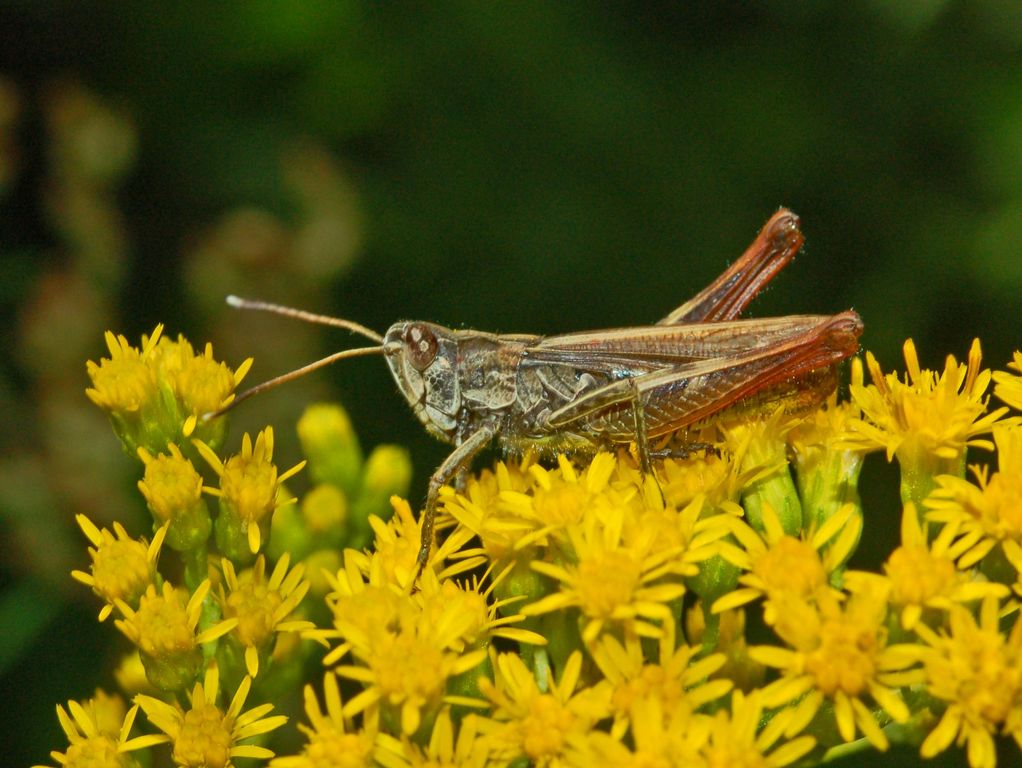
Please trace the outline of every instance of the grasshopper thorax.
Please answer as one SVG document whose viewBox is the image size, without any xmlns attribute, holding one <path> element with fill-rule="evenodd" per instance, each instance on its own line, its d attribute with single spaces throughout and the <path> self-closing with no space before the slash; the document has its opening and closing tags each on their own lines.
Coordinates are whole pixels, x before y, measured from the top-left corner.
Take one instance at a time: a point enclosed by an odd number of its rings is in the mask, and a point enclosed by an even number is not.
<svg viewBox="0 0 1022 768">
<path fill-rule="evenodd" d="M 385 335 L 383 344 L 386 360 L 394 379 L 416 416 L 429 432 L 440 439 L 450 442 L 455 440 L 459 413 L 461 408 L 461 395 L 457 372 L 458 344 L 453 331 L 437 324 L 417 321 L 406 321 L 393 324 Z"/>
</svg>

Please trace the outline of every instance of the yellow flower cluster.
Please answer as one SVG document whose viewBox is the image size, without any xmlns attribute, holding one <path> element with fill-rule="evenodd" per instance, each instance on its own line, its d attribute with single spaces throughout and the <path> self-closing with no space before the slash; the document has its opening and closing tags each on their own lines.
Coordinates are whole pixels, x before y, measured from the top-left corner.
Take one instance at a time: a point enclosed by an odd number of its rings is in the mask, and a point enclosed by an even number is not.
<svg viewBox="0 0 1022 768">
<path fill-rule="evenodd" d="M 963 746 L 972 768 L 994 768 L 1000 738 L 1022 743 L 1022 629 L 1016 617 L 1022 594 L 1022 427 L 1009 410 L 1022 408 L 1022 353 L 1005 372 L 983 371 L 978 341 L 963 364 L 950 357 L 940 373 L 921 368 L 912 342 L 905 344 L 906 376 L 883 372 L 873 356 L 852 363 L 851 399 L 805 414 L 784 413 L 721 428 L 714 448 L 656 462 L 646 477 L 628 450 L 543 466 L 532 456 L 496 464 L 441 494 L 438 539 L 423 573 L 418 574 L 419 522 L 406 500 L 411 467 L 403 450 L 381 445 L 365 460 L 346 414 L 336 406 L 313 405 L 298 423 L 310 487 L 296 499 L 283 487 L 304 465 L 277 471 L 272 428 L 242 440 L 239 452 L 222 458 L 219 443 L 201 435 L 225 435 L 223 420 L 202 418 L 229 402 L 240 376 L 181 340 L 163 343 L 158 330 L 137 349 L 109 334 L 110 359 L 89 366 L 92 400 L 108 411 L 117 432 L 145 471 L 138 487 L 153 517 L 153 542 L 132 538 L 119 523 L 109 532 L 82 518 L 93 567 L 73 574 L 94 592 L 138 653 L 151 690 L 134 689 L 134 707 L 106 695 L 57 709 L 70 746 L 52 757 L 63 765 L 131 765 L 164 746 L 177 766 L 227 766 L 242 758 L 268 759 L 275 768 L 342 766 L 726 766 L 816 764 L 853 751 L 916 743 L 923 758 Z M 859 496 L 858 480 L 865 456 L 875 450 L 898 462 L 901 474 L 900 542 L 874 571 L 848 569 L 865 528 L 886 525 Z M 300 697 L 302 745 L 274 755 L 271 740 L 287 719 L 269 703 Z M 977 465 L 965 474 L 968 449 L 994 451 L 998 468 Z M 179 568 L 163 568 L 160 549 L 179 555 Z M 989 383 L 1008 407 L 990 408 Z M 140 709 L 150 727 L 132 738 Z M 305 681 L 310 659 L 326 669 Z"/>
</svg>

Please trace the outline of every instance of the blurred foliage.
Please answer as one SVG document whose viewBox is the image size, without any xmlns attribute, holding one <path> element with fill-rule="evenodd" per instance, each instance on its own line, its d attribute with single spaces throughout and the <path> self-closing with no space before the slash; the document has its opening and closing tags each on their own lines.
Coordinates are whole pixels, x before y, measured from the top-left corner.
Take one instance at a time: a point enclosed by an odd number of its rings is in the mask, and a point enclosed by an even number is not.
<svg viewBox="0 0 1022 768">
<path fill-rule="evenodd" d="M 63 601 L 85 552 L 71 516 L 84 511 L 100 523 L 138 507 L 128 470 L 101 416 L 84 399 L 84 359 L 97 358 L 108 326 L 135 338 L 161 321 L 197 340 L 212 339 L 222 360 L 257 359 L 250 381 L 260 381 L 349 342 L 345 334 L 226 310 L 223 294 L 247 294 L 355 319 L 381 331 L 396 319 L 414 317 L 498 331 L 549 332 L 651 322 L 703 286 L 739 253 L 777 205 L 788 205 L 803 217 L 806 251 L 752 308 L 759 315 L 857 309 L 866 321 L 864 344 L 890 366 L 903 339 L 913 336 L 930 368 L 980 336 L 989 365 L 1001 368 L 1018 345 L 1022 257 L 1022 5 L 1010 0 L 826 3 L 404 3 L 320 0 L 158 4 L 9 0 L 0 6 L 0 231 L 2 338 L 0 357 L 1 598 L 3 668 L 11 764 L 42 759 L 58 730 L 51 703 L 88 692 L 100 675 L 94 659 L 106 657 L 91 617 Z M 413 498 L 444 453 L 410 419 L 381 365 L 359 360 L 302 384 L 310 397 L 268 395 L 238 418 L 233 433 L 297 419 L 288 408 L 325 392 L 340 393 L 367 441 L 411 445 L 417 471 Z M 282 462 L 297 449 L 294 436 L 281 435 Z M 864 482 L 891 470 L 867 465 Z"/>
</svg>

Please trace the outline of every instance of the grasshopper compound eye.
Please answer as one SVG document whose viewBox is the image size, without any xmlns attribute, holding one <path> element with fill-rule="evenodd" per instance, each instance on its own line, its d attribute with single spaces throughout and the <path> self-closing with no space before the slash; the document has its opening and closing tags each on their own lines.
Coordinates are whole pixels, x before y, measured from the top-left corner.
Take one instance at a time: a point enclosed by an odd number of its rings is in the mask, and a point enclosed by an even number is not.
<svg viewBox="0 0 1022 768">
<path fill-rule="evenodd" d="M 404 332 L 403 339 L 406 345 L 409 361 L 413 367 L 420 371 L 426 369 L 433 361 L 438 353 L 439 347 L 436 337 L 432 331 L 423 324 L 413 323 L 408 326 Z"/>
</svg>

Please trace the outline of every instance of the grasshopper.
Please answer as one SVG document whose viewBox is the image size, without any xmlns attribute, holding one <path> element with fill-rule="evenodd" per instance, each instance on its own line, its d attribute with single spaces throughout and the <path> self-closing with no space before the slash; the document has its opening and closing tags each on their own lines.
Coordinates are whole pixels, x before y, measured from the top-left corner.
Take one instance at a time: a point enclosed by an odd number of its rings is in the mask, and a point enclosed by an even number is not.
<svg viewBox="0 0 1022 768">
<path fill-rule="evenodd" d="M 856 353 L 863 323 L 854 310 L 832 315 L 799 315 L 761 319 L 736 319 L 765 285 L 795 256 L 804 241 L 797 216 L 783 208 L 770 218 L 746 252 L 710 285 L 655 324 L 548 336 L 453 330 L 431 322 L 398 321 L 382 336 L 355 322 L 228 296 L 231 306 L 269 311 L 347 329 L 373 340 L 373 347 L 344 350 L 244 392 L 228 408 L 258 392 L 340 359 L 382 353 L 400 391 L 427 432 L 454 447 L 430 478 L 422 521 L 417 573 L 426 565 L 431 548 L 440 489 L 467 468 L 475 455 L 493 440 L 512 453 L 533 449 L 545 455 L 563 452 L 587 455 L 612 445 L 635 443 L 642 473 L 652 473 L 649 440 L 676 433 L 684 444 L 688 432 L 721 420 L 770 408 L 803 411 L 817 406 L 836 388 L 836 363 Z"/>
</svg>

